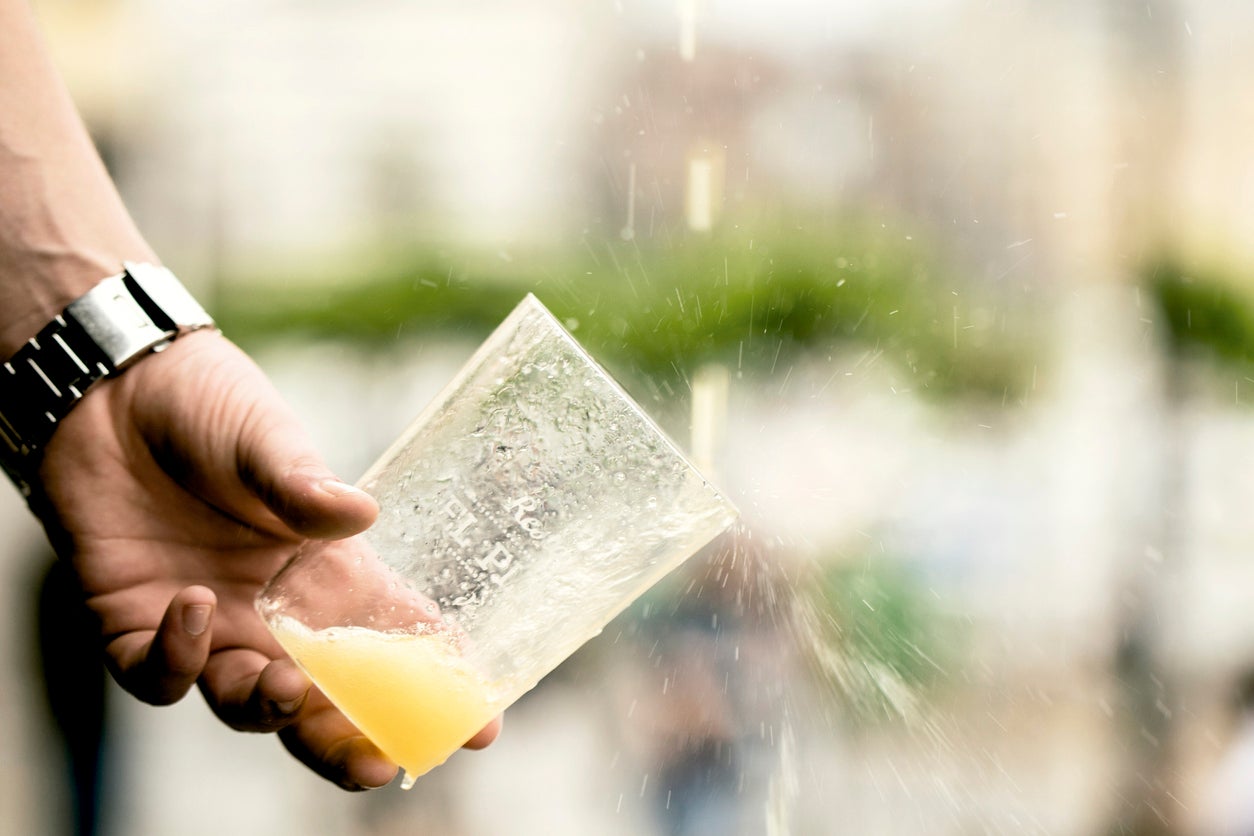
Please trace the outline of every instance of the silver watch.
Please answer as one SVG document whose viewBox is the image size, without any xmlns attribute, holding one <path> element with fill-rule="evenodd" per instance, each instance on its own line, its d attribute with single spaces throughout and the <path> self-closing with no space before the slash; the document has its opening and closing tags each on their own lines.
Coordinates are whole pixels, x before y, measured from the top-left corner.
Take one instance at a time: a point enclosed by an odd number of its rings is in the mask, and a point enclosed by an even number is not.
<svg viewBox="0 0 1254 836">
<path fill-rule="evenodd" d="M 126 262 L 122 273 L 107 278 L 68 306 L 0 367 L 0 467 L 28 497 L 45 447 L 61 421 L 96 381 L 118 374 L 145 354 L 163 349 L 181 333 L 215 326 L 212 319 L 168 269 L 151 264 Z"/>
</svg>

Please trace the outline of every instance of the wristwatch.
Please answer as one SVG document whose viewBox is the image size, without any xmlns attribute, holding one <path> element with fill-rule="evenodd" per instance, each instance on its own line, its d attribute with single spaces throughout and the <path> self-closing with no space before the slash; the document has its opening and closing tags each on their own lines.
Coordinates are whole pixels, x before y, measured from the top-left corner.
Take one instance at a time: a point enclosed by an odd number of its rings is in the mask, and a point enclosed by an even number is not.
<svg viewBox="0 0 1254 836">
<path fill-rule="evenodd" d="M 214 321 L 168 269 L 154 264 L 125 262 L 123 273 L 108 277 L 72 303 L 0 366 L 0 466 L 24 495 L 29 498 L 44 449 L 61 421 L 98 380 L 117 375 L 146 354 L 164 349 L 176 336 L 193 330 L 216 327 Z"/>
</svg>

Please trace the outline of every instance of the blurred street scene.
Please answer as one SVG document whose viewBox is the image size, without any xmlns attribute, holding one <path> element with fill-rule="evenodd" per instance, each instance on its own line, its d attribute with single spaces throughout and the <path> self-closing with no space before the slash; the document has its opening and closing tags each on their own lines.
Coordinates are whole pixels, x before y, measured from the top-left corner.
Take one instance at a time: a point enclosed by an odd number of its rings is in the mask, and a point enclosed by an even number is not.
<svg viewBox="0 0 1254 836">
<path fill-rule="evenodd" d="M 230 733 L 193 694 L 173 708 L 146 708 L 102 680 L 40 535 L 15 493 L 0 496 L 5 618 L 0 630 L 0 833 L 117 834 L 937 834 L 1254 835 L 1254 273 L 1254 98 L 1242 88 L 1254 67 L 1254 6 L 1234 0 L 1007 0 L 779 0 L 568 0 L 339 3 L 37 0 L 49 41 L 97 143 L 147 239 L 298 408 L 336 470 L 352 479 L 384 450 L 525 292 L 534 292 L 741 507 L 744 522 L 670 576 L 508 713 L 502 738 L 483 753 L 460 753 L 413 788 L 347 796 L 304 771 L 272 738 Z"/>
</svg>

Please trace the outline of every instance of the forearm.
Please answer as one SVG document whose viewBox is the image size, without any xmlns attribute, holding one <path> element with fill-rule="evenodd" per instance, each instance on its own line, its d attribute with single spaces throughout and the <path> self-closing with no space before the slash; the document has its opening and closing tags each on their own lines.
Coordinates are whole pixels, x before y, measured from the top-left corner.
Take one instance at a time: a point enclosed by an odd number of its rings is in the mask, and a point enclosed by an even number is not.
<svg viewBox="0 0 1254 836">
<path fill-rule="evenodd" d="M 0 359 L 9 356 L 53 316 L 105 276 L 120 270 L 122 260 L 153 261 L 153 256 L 124 207 L 43 44 L 43 40 L 26 0 L 0 0 Z"/>
</svg>

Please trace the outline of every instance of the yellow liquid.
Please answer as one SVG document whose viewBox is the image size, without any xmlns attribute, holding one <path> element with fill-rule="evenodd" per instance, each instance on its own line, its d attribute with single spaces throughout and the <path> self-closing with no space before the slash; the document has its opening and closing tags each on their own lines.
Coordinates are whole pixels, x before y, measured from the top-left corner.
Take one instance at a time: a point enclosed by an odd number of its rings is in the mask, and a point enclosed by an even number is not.
<svg viewBox="0 0 1254 836">
<path fill-rule="evenodd" d="M 419 776 L 440 765 L 504 708 L 503 689 L 490 683 L 463 658 L 450 636 L 435 634 L 383 633 L 356 627 L 314 631 L 294 622 L 284 620 L 269 625 L 282 646 L 306 671 L 324 693 L 371 741 L 406 771 L 403 787 L 408 789 Z"/>
</svg>

